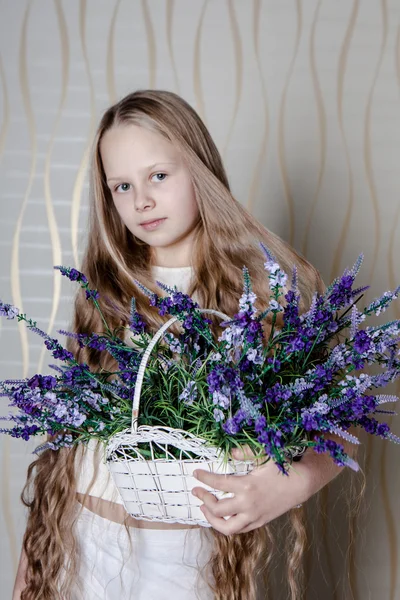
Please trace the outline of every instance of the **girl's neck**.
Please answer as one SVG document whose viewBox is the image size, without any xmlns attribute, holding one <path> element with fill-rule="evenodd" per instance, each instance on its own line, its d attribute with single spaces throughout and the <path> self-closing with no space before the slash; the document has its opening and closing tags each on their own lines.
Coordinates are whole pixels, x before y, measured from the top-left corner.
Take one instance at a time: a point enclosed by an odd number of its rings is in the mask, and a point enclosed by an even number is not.
<svg viewBox="0 0 400 600">
<path fill-rule="evenodd" d="M 172 266 L 154 265 L 153 264 L 152 268 L 157 269 L 164 269 L 168 270 L 177 269 L 193 269 L 193 268 L 191 265 L 178 267 Z"/>
</svg>

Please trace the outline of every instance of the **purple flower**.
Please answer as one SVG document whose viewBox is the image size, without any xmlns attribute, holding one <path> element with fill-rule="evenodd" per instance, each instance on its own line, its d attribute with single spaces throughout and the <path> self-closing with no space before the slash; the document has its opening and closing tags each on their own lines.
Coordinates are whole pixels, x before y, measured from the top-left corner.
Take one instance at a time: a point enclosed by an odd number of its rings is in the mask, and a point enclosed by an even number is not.
<svg viewBox="0 0 400 600">
<path fill-rule="evenodd" d="M 287 347 L 287 351 L 291 353 L 292 353 L 304 350 L 305 344 L 301 339 L 300 337 L 294 336 L 293 336 L 289 343 Z"/>
<path fill-rule="evenodd" d="M 363 416 L 358 422 L 365 430 L 367 433 L 374 434 L 376 433 L 379 424 L 376 419 L 367 417 L 368 416 Z"/>
<path fill-rule="evenodd" d="M 242 408 L 240 408 L 235 414 L 233 418 L 233 419 L 238 426 L 239 426 L 245 421 L 249 421 L 249 416 L 246 410 Z"/>
<path fill-rule="evenodd" d="M 340 279 L 333 287 L 329 295 L 329 300 L 333 307 L 337 309 L 348 305 L 352 298 L 352 288 L 354 277 L 348 274 L 344 274 Z"/>
<path fill-rule="evenodd" d="M 223 408 L 228 408 L 230 405 L 230 398 L 218 390 L 216 390 L 212 393 L 213 403 L 222 407 Z"/>
<path fill-rule="evenodd" d="M 101 409 L 99 402 L 103 405 L 103 398 L 100 394 L 96 393 L 89 389 L 85 390 L 84 391 L 84 395 L 82 396 L 83 400 L 87 402 L 91 407 L 98 411 L 102 410 Z"/>
<path fill-rule="evenodd" d="M 19 309 L 16 307 L 10 304 L 2 303 L 0 300 L 0 316 L 4 316 L 9 320 L 11 320 L 15 318 L 19 313 Z"/>
<path fill-rule="evenodd" d="M 45 340 L 45 346 L 51 351 L 54 358 L 64 361 L 73 360 L 73 354 L 65 349 L 59 344 L 57 340 L 49 338 Z"/>
<path fill-rule="evenodd" d="M 370 348 L 372 344 L 371 340 L 368 335 L 365 331 L 362 330 L 357 332 L 354 338 L 354 346 L 355 350 L 361 354 L 367 352 Z"/>
<path fill-rule="evenodd" d="M 27 385 L 32 389 L 38 388 L 51 390 L 56 387 L 57 381 L 55 377 L 51 376 L 43 376 L 39 374 L 35 374 L 32 378 L 28 380 Z"/>
<path fill-rule="evenodd" d="M 81 413 L 77 408 L 74 408 L 70 416 L 70 423 L 75 427 L 80 427 L 82 424 L 86 419 L 87 418 L 85 414 Z"/>
<path fill-rule="evenodd" d="M 334 441 L 330 439 L 325 439 L 317 435 L 314 440 L 315 444 L 314 447 L 314 451 L 318 453 L 322 453 L 326 452 L 330 454 L 334 461 L 338 466 L 348 466 L 354 470 L 358 470 L 358 466 L 356 462 L 349 457 L 344 451 L 343 445 L 339 444 Z"/>
<path fill-rule="evenodd" d="M 391 430 L 390 429 L 389 426 L 385 423 L 381 423 L 377 426 L 376 433 L 376 434 L 380 436 L 385 438 L 387 433 Z"/>
<path fill-rule="evenodd" d="M 85 275 L 79 271 L 74 268 L 70 268 L 61 266 L 54 266 L 54 269 L 56 269 L 60 271 L 62 275 L 66 277 L 72 281 L 77 281 L 83 284 L 87 284 L 87 279 Z"/>
<path fill-rule="evenodd" d="M 287 304 L 284 308 L 283 320 L 284 322 L 284 328 L 294 328 L 300 326 L 299 307 L 299 296 L 293 290 L 289 290 L 285 295 L 285 299 L 287 300 Z"/>
<path fill-rule="evenodd" d="M 223 425 L 223 428 L 226 433 L 230 435 L 234 435 L 239 432 L 240 428 L 240 427 L 237 423 L 234 418 L 228 418 Z"/>
<path fill-rule="evenodd" d="M 198 396 L 198 392 L 197 387 L 195 381 L 189 381 L 186 386 L 184 390 L 179 396 L 179 400 L 183 401 L 186 405 L 192 405 L 197 398 Z"/>
<path fill-rule="evenodd" d="M 136 312 L 130 317 L 129 327 L 134 334 L 139 334 L 145 331 L 146 325 L 146 324 L 141 315 L 137 312 Z"/>
<path fill-rule="evenodd" d="M 271 357 L 270 356 L 267 360 L 267 363 L 272 365 L 272 369 L 274 373 L 280 372 L 279 371 L 281 367 L 281 360 L 280 362 L 277 358 Z"/>
<path fill-rule="evenodd" d="M 264 416 L 262 416 L 257 419 L 256 419 L 254 427 L 256 433 L 259 433 L 263 431 L 266 427 L 266 417 Z"/>
<path fill-rule="evenodd" d="M 69 279 L 72 281 L 74 281 L 78 280 L 80 276 L 80 272 L 73 268 L 71 268 L 70 271 L 69 275 Z"/>
<path fill-rule="evenodd" d="M 86 343 L 87 346 L 94 349 L 101 351 L 105 350 L 107 347 L 107 338 L 104 337 L 97 334 L 92 334 L 88 339 Z"/>
<path fill-rule="evenodd" d="M 264 400 L 267 404 L 272 402 L 276 403 L 280 403 L 281 401 L 285 401 L 290 399 L 292 395 L 292 391 L 290 389 L 284 388 L 281 384 L 277 382 L 271 387 L 267 389 L 265 393 Z"/>
<path fill-rule="evenodd" d="M 249 320 L 251 321 L 247 324 L 245 337 L 247 342 L 252 343 L 261 337 L 262 331 L 262 327 L 261 323 L 255 320 Z"/>
<path fill-rule="evenodd" d="M 307 431 L 326 429 L 324 425 L 324 417 L 318 413 L 314 413 L 308 410 L 303 409 L 301 416 L 303 428 Z"/>
<path fill-rule="evenodd" d="M 224 419 L 225 416 L 222 410 L 217 408 L 215 408 L 213 412 L 213 415 L 216 422 L 219 422 Z"/>
<path fill-rule="evenodd" d="M 99 293 L 97 290 L 93 289 L 94 290 L 86 290 L 86 299 L 88 299 L 97 300 L 99 297 Z"/>
<path fill-rule="evenodd" d="M 230 366 L 220 365 L 216 365 L 212 370 L 207 377 L 207 381 L 209 388 L 210 393 L 221 390 L 222 392 L 222 387 L 226 386 L 233 389 L 233 391 L 237 388 L 242 388 L 243 384 L 236 370 Z"/>
<path fill-rule="evenodd" d="M 67 385 L 72 386 L 83 381 L 87 378 L 89 369 L 88 365 L 82 362 L 81 364 L 73 366 L 69 369 L 65 370 L 63 376 L 64 380 Z"/>
<path fill-rule="evenodd" d="M 260 432 L 257 439 L 260 443 L 264 445 L 266 453 L 270 455 L 273 453 L 274 449 L 283 447 L 284 443 L 282 434 L 283 433 L 279 430 L 270 427 Z"/>
<path fill-rule="evenodd" d="M 17 426 L 11 429 L 5 430 L 0 430 L 0 433 L 6 433 L 10 434 L 13 438 L 21 438 L 28 442 L 30 437 L 35 435 L 40 429 L 35 425 L 27 425 L 23 427 Z"/>
</svg>

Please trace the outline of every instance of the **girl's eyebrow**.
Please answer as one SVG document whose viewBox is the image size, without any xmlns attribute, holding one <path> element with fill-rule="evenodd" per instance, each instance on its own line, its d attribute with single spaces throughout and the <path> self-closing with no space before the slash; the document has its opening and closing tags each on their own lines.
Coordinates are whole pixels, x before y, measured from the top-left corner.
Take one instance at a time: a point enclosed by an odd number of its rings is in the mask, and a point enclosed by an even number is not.
<svg viewBox="0 0 400 600">
<path fill-rule="evenodd" d="M 178 163 L 175 161 L 167 161 L 163 162 L 157 162 L 150 165 L 141 169 L 141 172 L 143 172 L 151 170 L 158 166 L 165 165 L 175 165 Z M 111 177 L 107 179 L 107 182 L 115 181 L 125 179 L 122 177 Z"/>
</svg>

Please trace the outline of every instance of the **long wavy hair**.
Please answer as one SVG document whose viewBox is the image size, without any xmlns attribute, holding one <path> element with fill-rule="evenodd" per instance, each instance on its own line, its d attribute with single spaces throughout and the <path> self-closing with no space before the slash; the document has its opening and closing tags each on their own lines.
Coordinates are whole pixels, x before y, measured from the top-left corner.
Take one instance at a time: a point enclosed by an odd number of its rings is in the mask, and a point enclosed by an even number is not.
<svg viewBox="0 0 400 600">
<path fill-rule="evenodd" d="M 190 172 L 199 211 L 199 219 L 196 226 L 192 265 L 194 273 L 188 293 L 195 296 L 200 306 L 220 310 L 228 314 L 235 314 L 242 291 L 242 266 L 247 265 L 258 300 L 256 306 L 260 311 L 264 309 L 270 292 L 264 267 L 265 257 L 259 246 L 260 240 L 268 246 L 286 272 L 290 273 L 294 263 L 297 267 L 302 312 L 308 308 L 315 291 L 323 292 L 324 286 L 318 271 L 283 240 L 266 228 L 232 196 L 221 157 L 207 129 L 195 111 L 182 98 L 171 92 L 155 90 L 141 90 L 128 95 L 108 109 L 101 119 L 93 144 L 90 175 L 90 213 L 88 241 L 81 268 L 94 288 L 99 289 L 101 309 L 111 329 L 126 324 L 131 297 L 135 296 L 137 309 L 144 317 L 151 331 L 156 331 L 169 317 L 162 317 L 132 282 L 135 277 L 150 289 L 161 294 L 151 275 L 153 260 L 151 248 L 133 235 L 120 220 L 107 184 L 100 154 L 100 143 L 105 132 L 113 127 L 133 124 L 150 129 L 165 137 L 178 149 Z M 26 587 L 21 596 L 22 600 L 70 598 L 71 585 L 78 571 L 77 545 L 73 531 L 76 509 L 75 473 L 77 449 L 63 449 L 58 451 L 46 450 L 30 465 L 22 499 L 28 509 L 28 522 L 23 544 L 27 560 Z M 271 526 L 264 526 L 248 533 L 225 536 L 214 530 L 214 548 L 209 565 L 212 575 L 212 586 L 216 600 L 256 600 L 256 573 L 267 569 L 275 547 Z M 303 507 L 288 512 L 290 531 L 286 536 L 288 597 L 297 600 L 302 597 L 302 563 L 307 541 Z M 82 333 L 102 330 L 102 325 L 97 312 L 81 292 L 76 297 L 73 330 Z M 78 360 L 86 362 L 94 369 L 107 365 L 107 358 L 95 350 L 80 347 L 71 339 L 69 345 Z M 215 335 L 221 332 L 216 318 L 212 325 Z M 267 317 L 263 324 L 266 334 L 270 324 Z M 68 577 L 62 577 L 67 567 Z"/>
</svg>

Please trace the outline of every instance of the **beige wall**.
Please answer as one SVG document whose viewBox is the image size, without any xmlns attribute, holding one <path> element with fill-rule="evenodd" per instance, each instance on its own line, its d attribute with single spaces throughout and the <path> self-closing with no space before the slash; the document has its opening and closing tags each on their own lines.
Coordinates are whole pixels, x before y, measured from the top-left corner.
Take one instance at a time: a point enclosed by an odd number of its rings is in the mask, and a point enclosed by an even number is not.
<svg viewBox="0 0 400 600">
<path fill-rule="evenodd" d="M 165 88 L 182 94 L 202 115 L 223 154 L 235 196 L 268 227 L 290 242 L 318 267 L 326 282 L 337 275 L 363 251 L 366 258 L 358 281 L 371 285 L 366 301 L 400 283 L 396 257 L 399 251 L 400 49 L 400 4 L 398 0 L 141 0 L 0 0 L 0 298 L 12 301 L 50 331 L 68 326 L 72 286 L 51 269 L 54 264 L 78 265 L 87 212 L 86 169 L 90 139 L 100 115 L 110 103 L 136 88 Z M 355 522 L 360 529 L 351 559 L 351 587 L 356 600 L 400 600 L 400 510 L 399 447 L 375 439 L 365 444 L 368 478 L 366 497 L 367 514 Z M 34 445 L 1 438 L 0 476 L 1 484 L 0 526 L 2 599 L 10 597 L 25 517 L 18 499 Z M 346 476 L 324 493 L 323 505 L 331 511 L 318 521 L 317 538 L 322 555 L 318 565 L 315 552 L 308 557 L 309 599 L 340 600 L 349 596 L 338 581 L 343 571 L 347 528 L 343 501 L 336 502 L 340 484 L 349 485 Z M 47 359 L 38 340 L 5 320 L 0 325 L 0 378 L 24 376 L 46 368 Z M 317 508 L 311 503 L 308 515 L 314 522 Z M 399 304 L 387 317 L 400 318 Z M 394 419 L 393 430 L 400 435 L 400 420 Z M 287 600 L 277 592 L 273 600 Z"/>
</svg>

